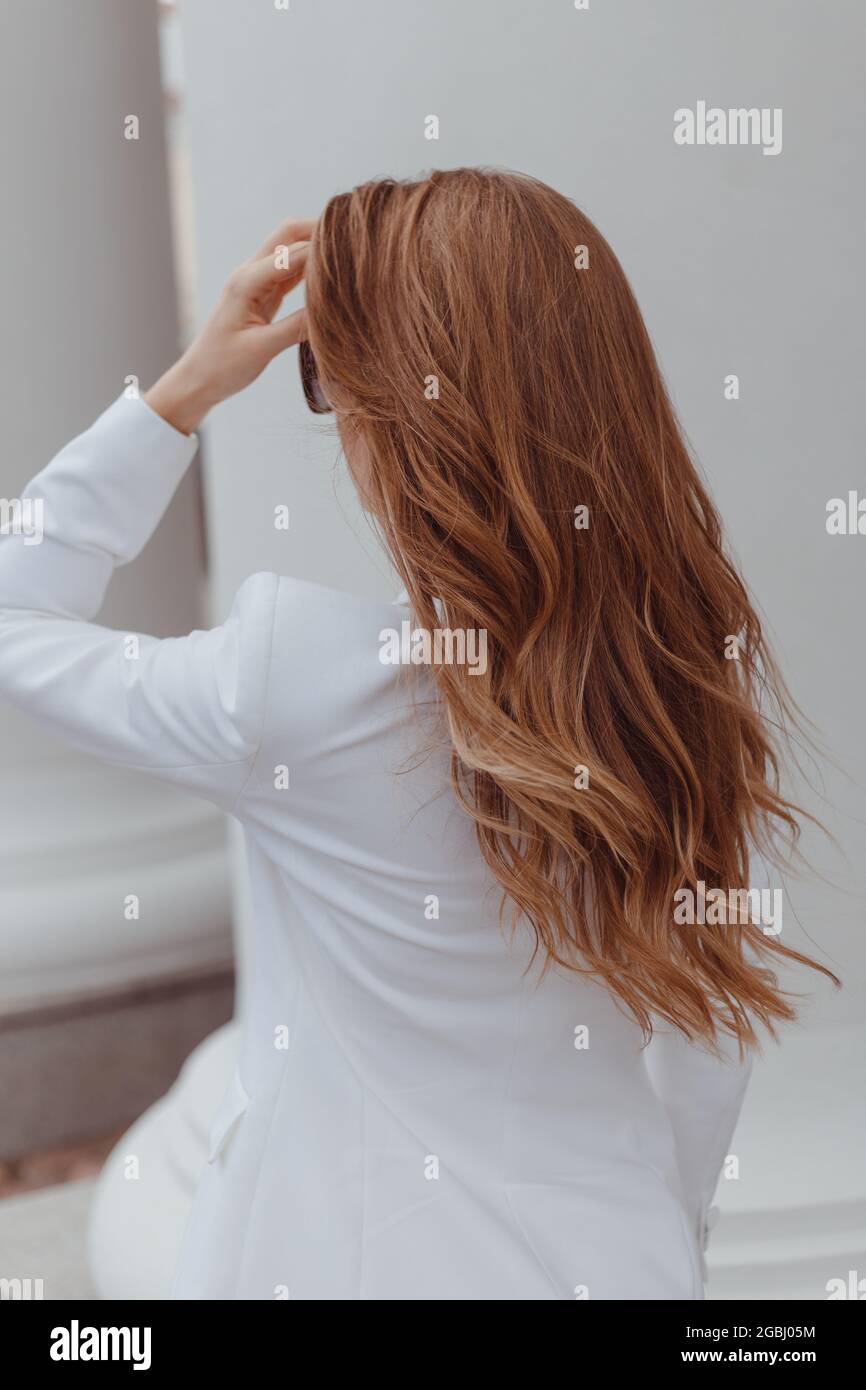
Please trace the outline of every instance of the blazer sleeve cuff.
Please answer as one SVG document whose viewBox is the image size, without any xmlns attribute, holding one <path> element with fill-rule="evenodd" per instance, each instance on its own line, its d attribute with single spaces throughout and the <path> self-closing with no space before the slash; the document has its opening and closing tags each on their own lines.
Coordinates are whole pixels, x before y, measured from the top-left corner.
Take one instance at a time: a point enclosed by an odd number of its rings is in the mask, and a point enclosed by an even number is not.
<svg viewBox="0 0 866 1390">
<path fill-rule="evenodd" d="M 0 556 L 0 596 L 5 607 L 25 608 L 71 617 L 91 618 L 99 610 L 113 567 L 133 561 L 153 533 L 199 447 L 198 435 L 184 436 L 165 421 L 139 397 L 121 396 L 83 433 L 71 441 L 28 485 L 22 497 L 34 499 L 41 524 L 37 535 L 5 537 Z"/>
</svg>

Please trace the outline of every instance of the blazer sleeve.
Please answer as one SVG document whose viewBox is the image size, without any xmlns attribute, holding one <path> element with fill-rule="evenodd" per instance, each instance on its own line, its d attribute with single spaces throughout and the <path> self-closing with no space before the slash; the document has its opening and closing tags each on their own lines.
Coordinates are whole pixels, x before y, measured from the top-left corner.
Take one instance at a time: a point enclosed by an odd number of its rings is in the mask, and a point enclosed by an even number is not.
<svg viewBox="0 0 866 1390">
<path fill-rule="evenodd" d="M 112 764 L 143 770 L 202 795 L 227 810 L 233 810 L 249 774 L 261 739 L 278 583 L 276 574 L 255 574 L 242 585 L 224 625 L 168 640 L 108 629 L 90 621 L 100 608 L 113 569 L 134 559 L 153 532 L 198 448 L 198 437 L 181 435 L 139 399 L 123 396 L 107 409 L 91 428 L 68 444 L 26 488 L 16 512 L 7 507 L 0 533 L 0 695 L 36 720 L 46 732 Z"/>
<path fill-rule="evenodd" d="M 719 1211 L 711 1204 L 737 1122 L 752 1069 L 751 1057 L 740 1060 L 735 1040 L 722 1040 L 718 1057 L 674 1030 L 657 1030 L 645 1050 L 644 1059 L 654 1089 L 669 1115 L 675 1142 L 679 1170 L 688 1212 L 701 1249 L 704 1280 L 706 1276 L 705 1251 Z"/>
</svg>

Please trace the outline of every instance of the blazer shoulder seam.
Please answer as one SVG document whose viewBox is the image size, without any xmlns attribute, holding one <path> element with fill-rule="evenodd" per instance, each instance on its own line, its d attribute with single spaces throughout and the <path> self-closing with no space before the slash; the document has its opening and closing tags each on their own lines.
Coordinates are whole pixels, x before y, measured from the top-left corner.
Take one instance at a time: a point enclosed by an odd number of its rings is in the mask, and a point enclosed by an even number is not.
<svg viewBox="0 0 866 1390">
<path fill-rule="evenodd" d="M 270 607 L 270 629 L 261 714 L 258 735 L 255 745 L 248 758 L 239 761 L 249 764 L 248 770 L 231 805 L 228 809 L 228 814 L 236 815 L 238 806 L 249 784 L 263 743 L 269 704 L 277 605 L 280 587 L 280 577 L 272 574 L 273 580 Z"/>
</svg>

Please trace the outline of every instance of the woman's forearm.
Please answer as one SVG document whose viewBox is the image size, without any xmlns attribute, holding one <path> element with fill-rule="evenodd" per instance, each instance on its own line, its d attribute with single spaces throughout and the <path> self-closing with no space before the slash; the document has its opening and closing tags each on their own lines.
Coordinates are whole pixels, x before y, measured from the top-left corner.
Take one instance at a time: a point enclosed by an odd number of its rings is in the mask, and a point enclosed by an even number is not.
<svg viewBox="0 0 866 1390">
<path fill-rule="evenodd" d="M 181 433 L 190 435 L 196 431 L 203 418 L 217 402 L 208 391 L 207 382 L 183 356 L 163 374 L 144 396 L 145 403 L 170 425 Z"/>
</svg>

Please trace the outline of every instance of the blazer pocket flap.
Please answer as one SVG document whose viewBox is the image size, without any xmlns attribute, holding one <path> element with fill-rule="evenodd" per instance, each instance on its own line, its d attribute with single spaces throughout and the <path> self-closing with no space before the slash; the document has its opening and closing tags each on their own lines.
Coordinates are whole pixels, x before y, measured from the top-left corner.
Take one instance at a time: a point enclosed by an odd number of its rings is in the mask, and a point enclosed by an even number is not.
<svg viewBox="0 0 866 1390">
<path fill-rule="evenodd" d="M 236 1068 L 232 1075 L 229 1085 L 213 1119 L 209 1132 L 208 1155 L 208 1163 L 213 1163 L 223 1150 L 249 1104 L 249 1098 Z"/>
</svg>

